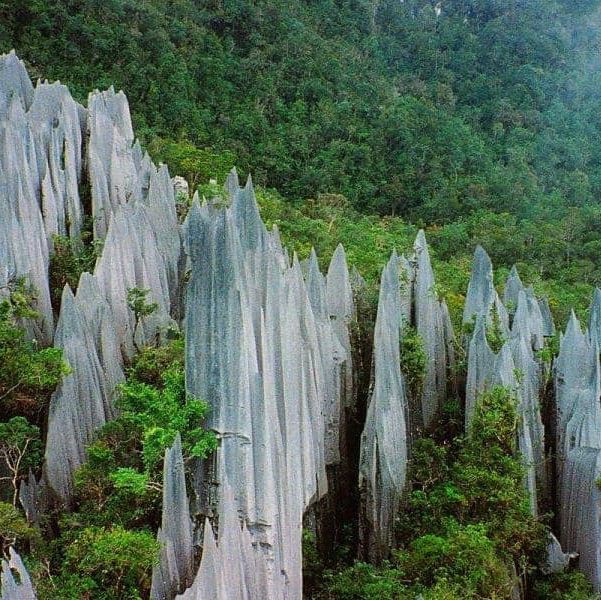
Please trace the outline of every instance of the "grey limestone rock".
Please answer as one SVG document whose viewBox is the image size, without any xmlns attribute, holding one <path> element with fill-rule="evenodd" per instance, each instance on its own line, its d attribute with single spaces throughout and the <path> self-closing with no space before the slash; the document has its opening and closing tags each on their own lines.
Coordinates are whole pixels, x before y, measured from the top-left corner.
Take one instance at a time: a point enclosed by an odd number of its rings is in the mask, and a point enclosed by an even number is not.
<svg viewBox="0 0 601 600">
<path fill-rule="evenodd" d="M 361 439 L 361 451 L 359 471 L 359 484 L 362 496 L 362 513 L 360 519 L 360 543 L 365 557 L 378 562 L 388 555 L 393 539 L 394 525 L 405 484 L 407 465 L 407 431 L 406 412 L 407 404 L 404 379 L 400 369 L 401 302 L 399 286 L 399 257 L 394 253 L 382 273 L 379 302 L 374 335 L 374 386 L 367 412 L 365 424 Z"/>
<path fill-rule="evenodd" d="M 205 526 L 205 556 L 210 557 L 231 542 L 243 546 L 230 556 L 231 573 L 247 572 L 243 561 L 271 565 L 262 571 L 259 592 L 240 592 L 255 597 L 300 598 L 302 594 L 301 559 L 301 528 L 304 511 L 327 492 L 326 463 L 340 460 L 337 454 L 342 365 L 348 359 L 330 319 L 325 279 L 319 272 L 314 255 L 307 265 L 307 282 L 295 256 L 290 264 L 276 231 L 268 233 L 261 221 L 250 180 L 240 189 L 234 171 L 225 185 L 230 195 L 230 208 L 223 209 L 194 202 L 185 225 L 191 272 L 186 293 L 186 379 L 188 392 L 210 403 L 208 426 L 216 432 L 220 447 L 198 473 L 195 484 L 197 510 L 210 518 L 223 513 L 227 495 L 223 488 L 228 480 L 237 509 L 236 527 L 220 524 L 217 544 L 209 526 Z M 213 575 L 213 559 L 203 558 L 195 586 L 200 590 Z M 214 598 L 239 597 L 237 579 L 229 594 L 217 584 Z M 238 517 L 246 524 L 241 536 Z M 256 584 L 248 581 L 249 591 Z"/>
<path fill-rule="evenodd" d="M 194 578 L 193 567 L 194 558 L 193 537 L 193 529 L 186 487 L 183 456 L 180 437 L 178 433 L 172 447 L 166 450 L 164 459 L 163 476 L 163 506 L 161 527 L 158 534 L 158 540 L 161 545 L 160 562 L 153 570 L 152 579 L 151 598 L 158 600 L 170 600 L 179 592 L 183 591 L 192 584 Z"/>
<path fill-rule="evenodd" d="M 89 134 L 88 165 L 92 196 L 92 209 L 94 220 L 94 236 L 101 239 L 106 236 L 110 221 L 117 208 L 126 204 L 131 200 L 138 199 L 142 196 L 142 188 L 136 165 L 139 153 L 134 147 L 134 137 L 127 100 L 123 92 L 115 93 L 113 88 L 103 92 L 94 92 L 88 96 L 88 128 Z"/>
<path fill-rule="evenodd" d="M 471 276 L 464 306 L 463 323 L 468 324 L 473 323 L 475 319 L 479 315 L 485 315 L 487 319 L 491 309 L 495 302 L 495 298 L 496 294 L 493 283 L 493 277 L 492 264 L 488 255 L 482 247 L 478 246 L 475 251 Z"/>
<path fill-rule="evenodd" d="M 73 491 L 73 473 L 85 460 L 85 446 L 91 441 L 96 430 L 114 416 L 113 395 L 114 390 L 107 378 L 97 350 L 95 339 L 80 306 L 87 301 L 79 295 L 77 301 L 67 285 L 63 292 L 60 315 L 55 336 L 55 345 L 63 350 L 64 356 L 72 372 L 65 377 L 51 398 L 50 404 L 44 469 L 46 482 L 60 501 L 68 507 Z M 116 356 L 110 360 L 119 360 Z"/>
<path fill-rule="evenodd" d="M 601 450 L 597 448 L 579 447 L 570 451 L 566 459 L 560 498 L 561 530 L 561 539 L 562 547 L 569 551 L 577 552 L 579 557 L 578 567 L 589 579 L 597 592 L 601 591 L 601 555 L 599 548 L 601 537 L 601 497 L 597 482 L 601 476 Z"/>
<path fill-rule="evenodd" d="M 511 270 L 505 284 L 503 299 L 504 304 L 512 316 L 517 309 L 519 293 L 524 290 L 524 286 L 520 278 L 519 274 L 515 265 L 514 265 Z"/>
<path fill-rule="evenodd" d="M 0 587 L 0 596 L 1 600 L 36 600 L 36 595 L 29 575 L 18 553 L 11 547 L 9 551 L 9 560 L 1 560 Z M 18 580 L 13 576 L 13 569 L 18 575 Z"/>
<path fill-rule="evenodd" d="M 445 342 L 445 330 L 444 313 L 435 290 L 435 281 L 424 232 L 420 229 L 414 245 L 416 267 L 413 299 L 416 329 L 422 340 L 427 357 L 422 396 L 422 414 L 424 427 L 429 427 L 446 395 L 447 385 L 447 346 Z"/>
<path fill-rule="evenodd" d="M 13 49 L 10 53 L 4 55 L 0 55 L 0 120 L 5 117 L 13 98 L 16 98 L 20 103 L 24 111 L 28 111 L 33 99 L 34 89 L 23 62 L 19 60 Z"/>
</svg>

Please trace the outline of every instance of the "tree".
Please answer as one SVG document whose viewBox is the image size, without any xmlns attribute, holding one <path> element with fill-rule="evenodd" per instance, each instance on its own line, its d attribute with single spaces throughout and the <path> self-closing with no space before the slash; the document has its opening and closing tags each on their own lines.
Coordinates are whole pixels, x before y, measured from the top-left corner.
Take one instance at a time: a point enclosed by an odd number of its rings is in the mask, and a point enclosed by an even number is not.
<svg viewBox="0 0 601 600">
<path fill-rule="evenodd" d="M 150 586 L 152 568 L 158 560 L 159 545 L 154 535 L 146 531 L 131 531 L 116 526 L 111 528 L 90 527 L 82 529 L 66 549 L 65 572 L 92 578 L 103 593 L 103 598 L 114 600 L 122 598 L 137 597 L 148 593 Z"/>
<path fill-rule="evenodd" d="M 33 542 L 39 538 L 39 532 L 28 524 L 26 520 L 23 516 L 13 505 L 4 502 L 0 502 L 0 543 L 4 557 L 8 559 L 8 549 L 18 542 L 25 541 Z"/>
<path fill-rule="evenodd" d="M 4 480 L 10 482 L 13 488 L 12 501 L 13 506 L 16 506 L 18 497 L 19 483 L 30 468 L 34 468 L 38 466 L 41 459 L 41 444 L 39 428 L 29 423 L 26 418 L 18 416 L 0 424 L 0 458 L 3 462 L 10 475 L 0 477 L 0 481 Z"/>
</svg>

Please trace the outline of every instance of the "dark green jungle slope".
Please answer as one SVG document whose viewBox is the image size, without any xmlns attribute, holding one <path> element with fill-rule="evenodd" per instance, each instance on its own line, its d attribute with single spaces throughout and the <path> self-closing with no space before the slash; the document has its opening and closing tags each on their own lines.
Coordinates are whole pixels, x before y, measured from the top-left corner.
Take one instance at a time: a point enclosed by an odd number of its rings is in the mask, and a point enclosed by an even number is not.
<svg viewBox="0 0 601 600">
<path fill-rule="evenodd" d="M 601 284 L 601 0 L 63 0 L 0 0 L 0 54 L 14 48 L 33 76 L 62 80 L 80 102 L 91 89 L 114 86 L 127 92 L 136 131 L 151 154 L 207 196 L 215 192 L 232 166 L 254 179 L 264 222 L 279 225 L 285 244 L 305 258 L 313 246 L 325 261 L 340 241 L 371 287 L 374 302 L 379 274 L 392 249 L 409 249 L 419 227 L 426 228 L 441 297 L 445 297 L 455 324 L 459 324 L 475 244 L 482 244 L 491 256 L 499 283 L 516 263 L 524 282 L 548 297 L 557 323 L 562 329 L 572 306 L 584 318 L 593 288 Z M 414 493 L 398 533 L 405 543 L 382 568 L 352 562 L 349 548 L 342 546 L 336 556 L 320 556 L 314 537 L 305 535 L 305 590 L 315 598 L 420 598 L 431 600 L 506 598 L 515 576 L 506 565 L 518 563 L 531 578 L 531 598 L 584 600 L 592 597 L 588 584 L 576 571 L 545 578 L 538 569 L 547 527 L 531 518 L 521 483 L 523 471 L 514 449 L 515 401 L 504 388 L 494 388 L 484 399 L 472 434 L 462 435 L 459 402 L 450 401 L 437 435 L 417 442 L 410 467 Z M 204 403 L 184 403 L 182 339 L 162 348 L 145 349 L 134 362 L 122 390 L 122 416 L 102 430 L 77 478 L 78 512 L 63 518 L 60 538 L 45 543 L 8 502 L 0 503 L 0 540 L 6 547 L 16 539 L 39 549 L 28 562 L 40 597 L 106 599 L 148 597 L 150 571 L 157 551 L 154 533 L 160 519 L 160 493 L 151 485 L 160 478 L 163 444 L 148 434 L 160 426 L 168 437 L 180 430 L 187 456 L 205 456 L 215 439 L 191 425 L 207 410 Z M 13 320 L 29 311 L 26 290 L 17 290 L 0 307 L 0 400 L 15 378 L 24 382 L 23 393 L 1 411 L 12 420 L 0 424 L 0 444 L 30 445 L 23 467 L 40 463 L 40 412 L 66 369 L 59 354 L 30 345 Z M 58 240 L 53 267 L 55 293 L 93 263 L 94 254 L 82 254 Z M 408 373 L 418 383 L 424 367 L 419 338 L 407 336 Z M 53 582 L 47 578 L 51 564 L 61 564 Z"/>
</svg>

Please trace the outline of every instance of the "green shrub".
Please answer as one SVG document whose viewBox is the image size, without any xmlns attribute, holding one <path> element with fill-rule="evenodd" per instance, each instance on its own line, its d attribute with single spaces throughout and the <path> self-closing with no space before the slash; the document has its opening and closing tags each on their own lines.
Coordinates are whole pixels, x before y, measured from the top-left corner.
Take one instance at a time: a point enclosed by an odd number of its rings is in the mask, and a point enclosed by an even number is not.
<svg viewBox="0 0 601 600">
<path fill-rule="evenodd" d="M 401 370 L 404 376 L 410 394 L 415 398 L 421 394 L 425 375 L 428 357 L 425 351 L 422 338 L 414 327 L 407 326 L 402 330 L 400 345 L 400 352 Z"/>
<path fill-rule="evenodd" d="M 29 423 L 26 418 L 18 416 L 12 418 L 7 422 L 0 423 L 0 463 L 2 470 L 9 475 L 0 476 L 0 481 L 9 481 L 12 487 L 12 503 L 16 507 L 20 482 L 26 475 L 29 469 L 36 469 L 41 462 L 42 452 L 40 432 L 39 428 Z"/>
<path fill-rule="evenodd" d="M 132 600 L 146 597 L 150 588 L 152 568 L 158 561 L 159 545 L 154 535 L 146 531 L 129 531 L 119 526 L 108 528 L 89 527 L 79 531 L 76 538 L 66 547 L 64 572 L 78 576 L 87 584 L 89 577 L 97 586 L 97 591 L 91 591 L 90 599 L 115 600 Z"/>
<path fill-rule="evenodd" d="M 26 543 L 32 543 L 39 540 L 39 534 L 38 530 L 28 524 L 24 516 L 11 504 L 0 501 L 0 546 L 4 556 L 8 556 L 8 549 L 11 545 Z"/>
<path fill-rule="evenodd" d="M 58 235 L 52 235 L 53 252 L 51 256 L 49 268 L 49 281 L 53 306 L 58 311 L 64 286 L 68 284 L 73 291 L 77 288 L 81 274 L 85 272 L 93 272 L 96 259 L 101 252 L 101 243 L 90 242 L 91 232 L 84 232 L 80 240 Z"/>
</svg>

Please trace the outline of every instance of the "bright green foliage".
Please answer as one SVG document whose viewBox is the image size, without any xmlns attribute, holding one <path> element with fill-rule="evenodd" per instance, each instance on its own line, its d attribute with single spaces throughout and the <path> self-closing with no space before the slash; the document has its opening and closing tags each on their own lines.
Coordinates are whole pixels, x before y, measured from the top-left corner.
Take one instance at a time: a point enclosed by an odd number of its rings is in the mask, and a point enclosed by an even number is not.
<svg viewBox="0 0 601 600">
<path fill-rule="evenodd" d="M 29 423 L 25 417 L 18 416 L 12 418 L 7 422 L 0 422 L 0 463 L 4 471 L 9 473 L 5 476 L 0 476 L 0 481 L 8 481 L 12 485 L 13 491 L 12 497 L 13 505 L 16 506 L 19 484 L 23 477 L 27 474 L 28 470 L 37 468 L 41 461 L 42 451 L 39 427 Z"/>
<path fill-rule="evenodd" d="M 187 461 L 193 458 L 205 458 L 216 446 L 216 436 L 202 427 L 207 410 L 206 403 L 185 395 L 183 356 L 184 346 L 182 338 L 176 338 L 164 347 L 145 347 L 135 358 L 129 370 L 127 381 L 119 387 L 118 406 L 121 412 L 118 418 L 107 423 L 99 432 L 97 441 L 87 448 L 87 461 L 76 474 L 76 486 L 80 519 L 89 524 L 107 526 L 116 522 L 126 527 L 141 527 L 145 524 L 158 525 L 160 517 L 161 471 L 165 449 L 172 445 L 177 432 L 181 435 L 184 456 Z"/>
<path fill-rule="evenodd" d="M 404 376 L 410 392 L 413 397 L 417 397 L 421 392 L 425 375 L 427 363 L 427 356 L 424 348 L 422 339 L 414 327 L 406 326 L 403 330 L 401 337 L 400 348 L 400 352 L 401 370 Z"/>
<path fill-rule="evenodd" d="M 117 492 L 124 491 L 134 496 L 139 496 L 145 494 L 148 488 L 149 482 L 149 477 L 147 473 L 141 473 L 130 467 L 121 467 L 113 471 L 109 476 Z"/>
<path fill-rule="evenodd" d="M 120 396 L 118 404 L 122 412 L 120 419 L 142 433 L 142 454 L 144 465 L 149 472 L 156 470 L 162 461 L 165 449 L 172 444 L 177 432 L 181 432 L 184 451 L 191 457 L 203 458 L 215 448 L 216 444 L 215 436 L 205 430 L 200 426 L 208 408 L 205 402 L 192 398 L 186 398 L 183 368 L 170 368 L 163 375 L 164 388 L 158 389 L 142 382 L 129 382 L 120 386 Z"/>
<path fill-rule="evenodd" d="M 568 571 L 553 575 L 535 582 L 532 597 L 536 600 L 598 600 L 599 595 L 593 593 L 592 585 L 590 583 L 582 573 L 575 571 Z"/>
<path fill-rule="evenodd" d="M 56 235 L 52 236 L 53 251 L 50 262 L 49 271 L 49 281 L 53 306 L 58 310 L 64 285 L 68 284 L 73 291 L 77 288 L 81 274 L 85 272 L 93 272 L 96 259 L 101 249 L 101 243 L 87 243 L 91 234 L 86 233 L 82 239 L 74 240 L 68 237 Z"/>
<path fill-rule="evenodd" d="M 0 302 L 0 416 L 5 417 L 18 413 L 37 416 L 64 375 L 68 374 L 69 370 L 62 357 L 62 350 L 55 348 L 39 349 L 35 343 L 27 340 L 23 329 L 16 324 L 16 318 L 34 318 L 38 314 L 31 308 L 34 300 L 31 290 L 27 289 L 23 281 L 18 281 L 10 291 L 10 295 Z"/>
<path fill-rule="evenodd" d="M 148 149 L 154 158 L 169 165 L 171 174 L 183 176 L 188 182 L 193 192 L 200 183 L 206 183 L 211 179 L 223 181 L 229 172 L 236 164 L 236 159 L 233 153 L 227 150 L 221 153 L 216 153 L 209 148 L 198 148 L 186 141 L 177 142 L 155 138 Z"/>
<path fill-rule="evenodd" d="M 39 538 L 39 532 L 28 524 L 25 518 L 11 503 L 0 502 L 0 547 L 4 556 L 8 556 L 8 549 L 11 545 L 36 542 Z"/>
<path fill-rule="evenodd" d="M 395 558 L 404 579 L 414 582 L 417 589 L 421 586 L 427 588 L 444 582 L 445 586 L 462 590 L 464 598 L 509 598 L 512 586 L 512 578 L 511 569 L 489 536 L 486 526 L 481 524 L 463 526 L 451 521 L 442 535 L 427 534 L 416 539 L 410 544 L 408 550 L 399 552 Z"/>
<path fill-rule="evenodd" d="M 155 312 L 158 308 L 158 304 L 155 302 L 148 302 L 147 297 L 150 292 L 149 289 L 132 288 L 127 290 L 127 303 L 129 307 L 134 313 L 136 321 L 137 322 L 143 317 L 147 316 Z"/>
<path fill-rule="evenodd" d="M 148 384 L 158 388 L 162 387 L 164 383 L 163 378 L 164 373 L 170 368 L 175 367 L 183 370 L 184 364 L 184 341 L 182 337 L 176 337 L 167 344 L 156 346 L 148 346 L 143 348 L 136 354 L 130 367 L 128 375 L 130 379 Z"/>
<path fill-rule="evenodd" d="M 524 470 L 516 448 L 517 415 L 515 399 L 507 388 L 496 387 L 480 395 L 468 435 L 441 443 L 427 438 L 415 441 L 411 456 L 411 478 L 413 487 L 399 521 L 399 539 L 402 547 L 394 553 L 394 563 L 381 569 L 358 565 L 333 577 L 328 588 L 333 598 L 413 598 L 423 593 L 425 598 L 510 598 L 512 561 L 529 572 L 543 556 L 546 543 L 546 528 L 531 515 L 527 493 L 523 486 Z M 399 588 L 399 581 L 407 587 Z"/>
<path fill-rule="evenodd" d="M 107 600 L 137 599 L 145 597 L 150 587 L 152 567 L 158 560 L 159 545 L 153 534 L 143 531 L 129 531 L 117 526 L 108 529 L 93 527 L 82 529 L 65 551 L 65 572 L 92 579 L 97 586 L 90 599 Z"/>
<path fill-rule="evenodd" d="M 492 311 L 492 322 L 486 327 L 486 337 L 491 350 L 496 353 L 499 353 L 506 341 L 501 325 L 500 317 L 496 309 Z"/>
<path fill-rule="evenodd" d="M 328 573 L 327 578 L 327 591 L 323 596 L 329 599 L 352 600 L 369 600 L 373 599 L 390 600 L 403 600 L 415 597 L 408 590 L 401 571 L 392 565 L 388 564 L 378 568 L 366 563 L 359 562 L 337 574 Z"/>
</svg>

